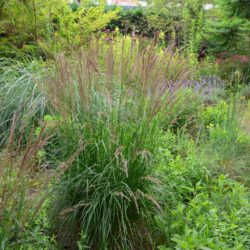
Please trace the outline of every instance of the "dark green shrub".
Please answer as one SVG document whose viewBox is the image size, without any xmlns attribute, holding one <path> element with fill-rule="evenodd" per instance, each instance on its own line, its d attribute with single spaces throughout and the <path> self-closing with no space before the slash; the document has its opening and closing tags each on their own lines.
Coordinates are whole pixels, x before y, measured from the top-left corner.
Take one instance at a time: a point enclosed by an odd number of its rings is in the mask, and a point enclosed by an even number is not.
<svg viewBox="0 0 250 250">
<path fill-rule="evenodd" d="M 124 34 L 132 34 L 134 31 L 134 34 L 139 35 L 145 37 L 154 37 L 155 33 L 160 30 L 156 28 L 150 26 L 144 9 L 142 8 L 137 8 L 133 9 L 122 9 L 119 14 L 117 19 L 112 21 L 108 24 L 106 28 L 112 31 L 114 31 L 117 27 L 121 33 Z"/>
</svg>

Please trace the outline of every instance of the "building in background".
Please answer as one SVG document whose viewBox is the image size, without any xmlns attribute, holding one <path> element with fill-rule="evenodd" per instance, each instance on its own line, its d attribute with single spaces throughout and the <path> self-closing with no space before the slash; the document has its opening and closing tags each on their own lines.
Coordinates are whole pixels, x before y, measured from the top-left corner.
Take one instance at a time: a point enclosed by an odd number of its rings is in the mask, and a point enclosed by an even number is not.
<svg viewBox="0 0 250 250">
<path fill-rule="evenodd" d="M 143 1 L 137 0 L 107 0 L 107 4 L 110 5 L 114 5 L 128 7 L 135 7 L 140 6 L 144 7 L 147 6 L 147 2 L 144 0 Z"/>
<path fill-rule="evenodd" d="M 115 5 L 123 7 L 145 7 L 149 4 L 147 4 L 147 0 L 106 0 L 107 5 Z M 211 9 L 215 7 L 214 4 L 204 4 L 203 6 L 205 10 L 207 10 Z M 82 1 L 80 0 L 69 0 L 70 3 L 76 3 L 78 4 Z M 93 0 L 93 2 L 97 2 L 99 1 Z M 171 1 L 169 4 L 173 4 Z M 177 8 L 178 7 L 179 4 L 177 4 Z"/>
<path fill-rule="evenodd" d="M 143 7 L 147 6 L 147 4 L 146 0 L 106 0 L 107 5 L 115 5 L 123 7 L 137 7 L 141 6 Z M 69 0 L 70 3 L 76 3 L 78 4 L 82 1 L 80 0 Z"/>
</svg>

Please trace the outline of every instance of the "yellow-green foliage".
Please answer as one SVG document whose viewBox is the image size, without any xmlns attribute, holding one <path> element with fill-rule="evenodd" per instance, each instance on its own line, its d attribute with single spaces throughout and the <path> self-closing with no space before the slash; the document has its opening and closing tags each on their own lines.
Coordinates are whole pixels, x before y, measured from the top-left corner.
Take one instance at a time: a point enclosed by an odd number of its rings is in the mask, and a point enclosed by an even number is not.
<svg viewBox="0 0 250 250">
<path fill-rule="evenodd" d="M 22 37 L 22 40 L 37 40 L 40 36 L 44 36 L 46 32 L 50 30 L 53 19 L 55 15 L 62 6 L 66 4 L 66 0 L 28 0 L 24 1 L 14 0 L 10 0 L 4 3 L 3 10 L 3 16 L 1 22 L 1 27 L 3 31 L 7 33 L 8 37 L 13 37 L 14 39 L 17 37 Z"/>
<path fill-rule="evenodd" d="M 116 17 L 117 11 L 111 11 L 104 13 L 104 5 L 89 7 L 85 7 L 84 5 L 80 5 L 76 11 L 72 11 L 67 5 L 64 6 L 60 15 L 58 15 L 58 31 L 56 32 L 56 36 L 61 38 L 65 38 L 68 44 L 73 46 L 76 45 L 78 46 L 83 44 L 93 31 L 95 32 L 105 27 L 110 21 Z"/>
<path fill-rule="evenodd" d="M 34 45 L 41 48 L 47 52 L 52 52 L 71 47 L 81 46 L 85 44 L 87 39 L 92 33 L 102 29 L 113 19 L 116 18 L 118 10 L 105 12 L 104 9 L 104 4 L 100 4 L 97 6 L 90 6 L 85 3 L 87 2 L 82 2 L 76 10 L 73 11 L 67 0 L 27 0 L 23 1 L 15 0 L 11 0 L 3 4 L 2 10 L 3 14 L 0 18 L 0 33 L 4 34 L 4 38 L 0 44 L 0 46 L 7 46 L 22 49 L 23 52 L 32 52 Z"/>
</svg>

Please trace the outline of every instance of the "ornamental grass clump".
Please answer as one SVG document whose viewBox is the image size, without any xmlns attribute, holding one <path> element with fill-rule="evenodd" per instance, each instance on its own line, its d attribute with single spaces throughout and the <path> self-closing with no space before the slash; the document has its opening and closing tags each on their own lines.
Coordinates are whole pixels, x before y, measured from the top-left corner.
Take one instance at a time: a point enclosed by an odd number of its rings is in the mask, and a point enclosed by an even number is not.
<svg viewBox="0 0 250 250">
<path fill-rule="evenodd" d="M 81 231 L 81 236 L 77 244 L 83 244 L 93 249 L 138 249 L 141 243 L 151 244 L 147 225 L 152 222 L 153 216 L 161 211 L 161 205 L 154 194 L 161 191 L 160 182 L 154 173 L 155 155 L 157 145 L 161 132 L 161 118 L 166 110 L 170 110 L 176 101 L 174 93 L 182 85 L 182 81 L 188 76 L 186 63 L 169 49 L 165 51 L 159 51 L 152 45 L 140 50 L 139 42 L 133 40 L 130 44 L 126 39 L 120 43 L 106 43 L 101 41 L 93 40 L 88 49 L 79 51 L 69 59 L 60 54 L 56 61 L 56 70 L 47 77 L 46 85 L 49 104 L 60 119 L 57 135 L 57 144 L 60 148 L 62 160 L 78 150 L 78 156 L 66 171 L 58 184 L 54 214 L 59 226 L 59 238 L 68 238 L 76 241 Z"/>
<path fill-rule="evenodd" d="M 16 111 L 19 115 L 18 123 L 16 127 L 16 131 L 21 127 L 21 123 L 25 121 L 27 126 L 25 130 L 29 130 L 28 125 L 31 125 L 35 120 L 38 121 L 39 117 L 43 117 L 45 112 L 46 100 L 45 96 L 42 95 L 34 81 L 34 74 L 37 80 L 43 71 L 42 66 L 39 61 L 33 61 L 23 56 L 22 60 L 18 61 L 13 59 L 0 58 L 0 148 L 3 147 L 9 135 L 13 116 Z"/>
<path fill-rule="evenodd" d="M 7 140 L 2 145 L 3 147 L 0 151 L 0 240 L 2 249 L 20 249 L 19 246 L 27 244 L 27 249 L 29 241 L 32 241 L 32 246 L 46 247 L 41 243 L 43 236 L 44 244 L 49 242 L 49 236 L 45 235 L 43 225 L 36 224 L 35 216 L 39 214 L 47 197 L 43 194 L 50 182 L 49 174 L 44 172 L 44 169 L 40 168 L 38 164 L 38 155 L 39 153 L 50 138 L 45 133 L 46 128 L 45 125 L 35 137 L 34 133 L 30 133 L 29 137 L 24 138 L 24 132 L 26 128 L 26 124 L 20 121 L 21 113 L 15 112 L 11 122 L 10 132 Z M 18 124 L 22 124 L 20 129 L 23 133 L 19 133 Z M 41 238 L 36 238 L 36 235 L 40 235 Z"/>
</svg>

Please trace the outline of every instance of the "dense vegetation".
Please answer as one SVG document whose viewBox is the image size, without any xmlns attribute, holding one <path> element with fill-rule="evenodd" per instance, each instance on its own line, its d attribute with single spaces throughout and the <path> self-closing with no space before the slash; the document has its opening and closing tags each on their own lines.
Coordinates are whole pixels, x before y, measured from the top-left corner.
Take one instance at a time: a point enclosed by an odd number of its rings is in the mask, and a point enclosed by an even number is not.
<svg viewBox="0 0 250 250">
<path fill-rule="evenodd" d="M 250 97 L 249 75 L 250 53 L 250 6 L 248 0 L 218 0 L 212 9 L 203 8 L 210 1 L 194 0 L 157 0 L 148 2 L 148 7 L 131 9 L 125 9 L 85 1 L 69 3 L 65 0 L 0 0 L 0 249 L 136 249 L 225 250 L 229 249 L 248 250 L 250 246 Z"/>
</svg>

